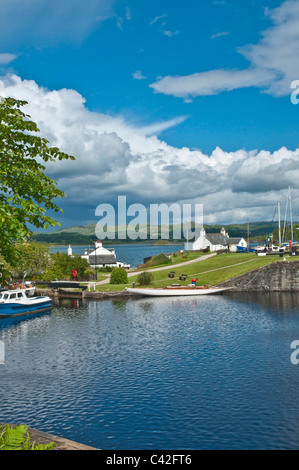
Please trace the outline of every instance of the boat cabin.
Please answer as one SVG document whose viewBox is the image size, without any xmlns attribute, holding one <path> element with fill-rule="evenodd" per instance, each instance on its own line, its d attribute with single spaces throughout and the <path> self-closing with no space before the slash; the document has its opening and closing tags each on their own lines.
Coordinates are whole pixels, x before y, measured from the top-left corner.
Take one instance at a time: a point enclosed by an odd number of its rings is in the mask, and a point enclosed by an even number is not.
<svg viewBox="0 0 299 470">
<path fill-rule="evenodd" d="M 2 291 L 4 292 L 0 292 L 0 302 L 5 302 L 13 300 L 20 300 L 26 298 L 27 298 L 26 293 L 23 291 Z"/>
</svg>

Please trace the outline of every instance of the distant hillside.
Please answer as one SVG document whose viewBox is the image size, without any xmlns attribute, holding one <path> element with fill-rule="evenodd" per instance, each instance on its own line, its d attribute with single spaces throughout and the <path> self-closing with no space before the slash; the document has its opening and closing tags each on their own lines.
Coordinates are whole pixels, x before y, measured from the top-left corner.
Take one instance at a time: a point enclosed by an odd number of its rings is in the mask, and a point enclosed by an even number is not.
<svg viewBox="0 0 299 470">
<path fill-rule="evenodd" d="M 97 238 L 95 234 L 95 224 L 91 224 L 87 225 L 81 225 L 64 229 L 60 229 L 54 232 L 48 233 L 37 233 L 33 235 L 32 239 L 36 241 L 45 243 L 66 245 L 70 244 L 75 245 L 93 245 Z M 261 240 L 266 238 L 270 232 L 277 228 L 270 222 L 263 221 L 250 223 L 250 240 Z M 235 237 L 240 236 L 247 239 L 247 223 L 243 224 L 229 224 L 224 227 L 231 237 Z M 131 243 L 146 242 L 146 240 L 136 240 L 132 241 L 128 236 L 126 240 L 118 240 L 117 237 L 118 228 L 115 227 L 116 239 L 111 238 L 103 242 L 106 243 Z M 216 224 L 214 225 L 205 225 L 205 228 L 208 233 L 219 233 L 223 225 Z M 173 233 L 177 226 L 174 227 L 170 226 L 170 241 L 181 243 L 185 242 L 185 238 L 173 238 Z M 145 233 L 147 233 L 147 241 L 151 241 L 150 238 L 149 226 L 145 228 Z M 153 232 L 161 236 L 161 228 L 157 227 Z"/>
</svg>

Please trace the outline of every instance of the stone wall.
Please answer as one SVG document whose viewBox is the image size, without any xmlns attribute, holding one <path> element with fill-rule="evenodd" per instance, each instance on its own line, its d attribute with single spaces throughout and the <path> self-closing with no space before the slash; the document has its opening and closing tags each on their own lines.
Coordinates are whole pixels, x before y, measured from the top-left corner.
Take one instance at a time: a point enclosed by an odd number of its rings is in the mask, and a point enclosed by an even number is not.
<svg viewBox="0 0 299 470">
<path fill-rule="evenodd" d="M 299 262 L 294 262 L 280 261 L 255 270 L 220 284 L 217 286 L 226 287 L 231 287 L 232 291 L 275 292 L 299 292 Z"/>
</svg>

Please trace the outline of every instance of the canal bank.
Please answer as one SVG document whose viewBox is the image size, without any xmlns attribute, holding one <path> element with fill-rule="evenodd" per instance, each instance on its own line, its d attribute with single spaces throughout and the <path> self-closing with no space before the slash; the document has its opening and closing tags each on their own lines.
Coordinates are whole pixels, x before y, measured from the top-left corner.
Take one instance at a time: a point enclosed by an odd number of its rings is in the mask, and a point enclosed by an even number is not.
<svg viewBox="0 0 299 470">
<path fill-rule="evenodd" d="M 82 291 L 84 292 L 73 291 L 45 289 L 36 289 L 36 295 L 44 295 L 48 296 L 54 300 L 61 298 L 66 298 L 78 300 L 82 299 L 95 300 L 100 300 L 115 299 L 119 298 L 123 299 L 128 298 L 134 298 L 135 296 L 129 292 L 125 291 L 120 291 L 94 292 Z"/>
<path fill-rule="evenodd" d="M 53 450 L 76 451 L 94 451 L 99 449 L 89 446 L 67 439 L 48 433 L 35 429 L 31 428 L 27 428 L 28 433 L 30 438 L 30 441 L 36 445 L 43 445 L 54 444 Z M 15 428 L 15 425 L 8 425 L 11 427 Z M 6 426 L 6 424 L 0 424 L 0 426 Z"/>
<path fill-rule="evenodd" d="M 237 277 L 218 284 L 219 287 L 230 287 L 231 291 L 254 292 L 299 292 L 299 261 L 279 261 L 256 269 Z"/>
</svg>

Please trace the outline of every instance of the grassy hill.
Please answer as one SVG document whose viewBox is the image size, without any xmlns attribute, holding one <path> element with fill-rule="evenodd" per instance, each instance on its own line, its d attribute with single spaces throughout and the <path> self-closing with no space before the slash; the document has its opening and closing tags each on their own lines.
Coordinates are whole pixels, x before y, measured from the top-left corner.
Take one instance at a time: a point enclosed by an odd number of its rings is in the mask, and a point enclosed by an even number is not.
<svg viewBox="0 0 299 470">
<path fill-rule="evenodd" d="M 87 225 L 80 225 L 69 228 L 62 229 L 49 233 L 35 233 L 32 238 L 35 241 L 52 244 L 57 244 L 66 245 L 70 244 L 75 245 L 92 245 L 97 239 L 95 232 L 96 224 L 91 224 Z M 264 241 L 270 232 L 277 228 L 271 222 L 263 221 L 250 223 L 250 241 Z M 241 236 L 247 240 L 247 223 L 242 224 L 229 224 L 224 227 L 231 237 L 236 237 Z M 105 240 L 104 243 L 133 243 L 151 241 L 149 225 L 144 228 L 144 233 L 147 234 L 147 240 L 133 240 L 129 237 L 125 240 L 118 240 L 118 227 L 115 228 L 116 237 Z M 178 226 L 170 226 L 169 236 L 169 242 L 184 243 L 185 240 L 182 235 L 181 238 L 176 238 L 172 235 L 177 233 Z M 223 225 L 205 225 L 206 233 L 219 233 Z M 151 234 L 158 235 L 159 240 L 153 240 L 158 243 L 165 243 L 165 241 L 160 239 L 161 237 L 161 227 L 155 227 Z M 183 232 L 181 226 L 181 234 Z"/>
</svg>

